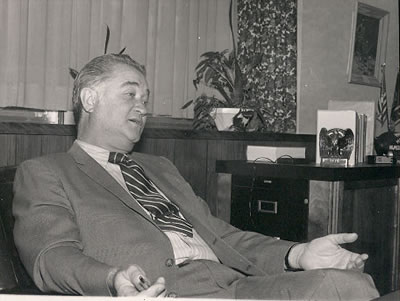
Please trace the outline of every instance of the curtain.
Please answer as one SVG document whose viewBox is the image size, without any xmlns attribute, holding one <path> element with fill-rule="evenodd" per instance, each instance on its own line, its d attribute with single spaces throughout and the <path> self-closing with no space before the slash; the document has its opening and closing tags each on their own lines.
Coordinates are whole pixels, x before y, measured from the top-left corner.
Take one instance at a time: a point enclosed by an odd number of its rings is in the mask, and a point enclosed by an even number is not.
<svg viewBox="0 0 400 301">
<path fill-rule="evenodd" d="M 146 66 L 151 93 L 148 110 L 155 115 L 178 117 L 192 117 L 192 109 L 182 110 L 180 106 L 197 95 L 192 83 L 195 68 L 201 53 L 211 50 L 221 50 L 232 47 L 231 37 L 229 31 L 229 0 L 0 0 L 0 107 L 18 107 L 51 110 L 70 110 L 73 80 L 68 71 L 69 67 L 79 70 L 92 58 L 103 53 L 107 24 L 111 31 L 108 53 L 115 53 L 126 47 L 125 53 Z"/>
<path fill-rule="evenodd" d="M 238 55 L 240 64 L 246 76 L 251 101 L 260 102 L 266 124 L 265 130 L 276 132 L 296 132 L 296 97 L 297 31 L 297 0 L 271 0 L 267 1 L 261 0 L 238 0 L 238 6 Z M 261 57 L 259 64 L 253 64 L 254 57 Z"/>
</svg>

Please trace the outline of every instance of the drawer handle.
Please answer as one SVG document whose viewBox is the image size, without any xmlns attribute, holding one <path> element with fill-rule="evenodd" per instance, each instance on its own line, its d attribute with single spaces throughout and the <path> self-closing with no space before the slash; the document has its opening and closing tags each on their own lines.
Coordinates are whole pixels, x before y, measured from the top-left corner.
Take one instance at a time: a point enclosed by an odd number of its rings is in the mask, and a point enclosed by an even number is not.
<svg viewBox="0 0 400 301">
<path fill-rule="evenodd" d="M 259 200 L 258 201 L 258 212 L 266 213 L 277 214 L 278 205 L 277 201 Z"/>
</svg>

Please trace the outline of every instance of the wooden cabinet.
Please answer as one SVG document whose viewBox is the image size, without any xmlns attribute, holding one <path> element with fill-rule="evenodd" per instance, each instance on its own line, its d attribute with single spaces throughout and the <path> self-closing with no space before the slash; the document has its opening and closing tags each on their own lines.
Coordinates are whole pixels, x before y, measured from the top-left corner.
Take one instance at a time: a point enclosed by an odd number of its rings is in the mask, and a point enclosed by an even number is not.
<svg viewBox="0 0 400 301">
<path fill-rule="evenodd" d="M 263 177 L 253 177 L 232 175 L 231 218 L 230 223 L 243 230 L 260 232 L 266 235 L 277 237 L 287 240 L 298 241 L 305 241 L 307 237 L 308 197 L 308 181 L 303 179 L 282 179 Z"/>
<path fill-rule="evenodd" d="M 249 163 L 245 161 L 217 161 L 216 170 L 219 174 L 218 180 L 221 185 L 218 194 L 223 202 L 227 203 L 227 199 L 232 202 L 231 208 L 227 207 L 225 216 L 231 216 L 234 224 L 241 220 L 245 224 L 249 219 L 249 214 L 254 212 L 246 208 L 250 200 L 267 199 L 273 200 L 278 198 L 280 202 L 287 203 L 281 206 L 283 211 L 279 213 L 279 207 L 276 215 L 260 215 L 249 229 L 288 239 L 297 236 L 302 239 L 301 233 L 296 233 L 296 227 L 300 229 L 305 228 L 306 238 L 310 240 L 327 234 L 345 232 L 356 232 L 360 236 L 355 243 L 343 246 L 348 249 L 360 253 L 364 252 L 370 254 L 365 269 L 373 278 L 377 287 L 381 294 L 386 294 L 399 288 L 399 188 L 400 166 L 392 165 L 361 165 L 353 167 L 322 167 L 312 164 L 305 165 Z M 286 188 L 275 194 L 272 190 L 267 189 L 258 191 L 245 185 L 241 187 L 237 184 L 238 178 L 243 183 L 256 181 L 258 179 L 268 179 Z M 305 221 L 302 217 L 300 200 L 308 200 L 308 204 L 303 204 L 302 209 L 306 208 Z M 289 231 L 278 229 L 287 226 L 294 230 Z M 296 210 L 286 210 L 298 206 Z M 276 223 L 276 227 L 269 224 Z"/>
</svg>

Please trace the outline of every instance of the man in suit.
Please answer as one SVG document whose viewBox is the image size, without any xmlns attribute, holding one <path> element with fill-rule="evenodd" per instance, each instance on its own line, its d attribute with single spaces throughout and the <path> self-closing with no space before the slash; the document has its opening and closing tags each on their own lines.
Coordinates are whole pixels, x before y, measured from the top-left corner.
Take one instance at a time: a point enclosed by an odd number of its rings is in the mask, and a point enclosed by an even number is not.
<svg viewBox="0 0 400 301">
<path fill-rule="evenodd" d="M 68 153 L 54 154 L 26 161 L 19 166 L 15 179 L 13 211 L 15 218 L 14 237 L 21 259 L 38 287 L 43 291 L 85 295 L 148 296 L 277 299 L 351 299 L 356 298 L 369 299 L 379 296 L 371 278 L 362 272 L 367 255 L 349 252 L 338 245 L 355 241 L 357 237 L 355 233 L 330 235 L 305 243 L 299 244 L 237 229 L 213 216 L 205 202 L 196 195 L 171 162 L 164 158 L 132 152 L 135 143 L 139 141 L 146 119 L 146 104 L 149 94 L 144 68 L 126 55 L 106 54 L 90 61 L 79 73 L 74 82 L 73 100 L 78 136 Z M 129 183 L 131 163 L 138 167 L 153 191 L 168 209 L 166 214 L 157 214 L 141 200 L 146 197 L 135 192 L 141 184 L 133 185 Z M 127 160 L 124 166 L 110 159 L 119 156 Z M 163 222 L 163 218 L 172 217 L 172 221 Z M 182 224 L 187 228 L 182 233 Z"/>
</svg>

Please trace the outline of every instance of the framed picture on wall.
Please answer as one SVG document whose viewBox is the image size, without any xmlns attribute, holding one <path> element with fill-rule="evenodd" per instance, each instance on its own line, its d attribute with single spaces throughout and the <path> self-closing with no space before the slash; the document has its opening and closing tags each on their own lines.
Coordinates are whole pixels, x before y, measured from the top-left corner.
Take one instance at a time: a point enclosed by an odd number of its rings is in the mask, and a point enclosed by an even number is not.
<svg viewBox="0 0 400 301">
<path fill-rule="evenodd" d="M 388 34 L 389 16 L 388 12 L 379 8 L 357 1 L 353 16 L 350 51 L 349 58 L 349 82 L 351 83 L 375 86 L 380 86 L 381 70 L 381 65 L 385 62 Z"/>
</svg>

